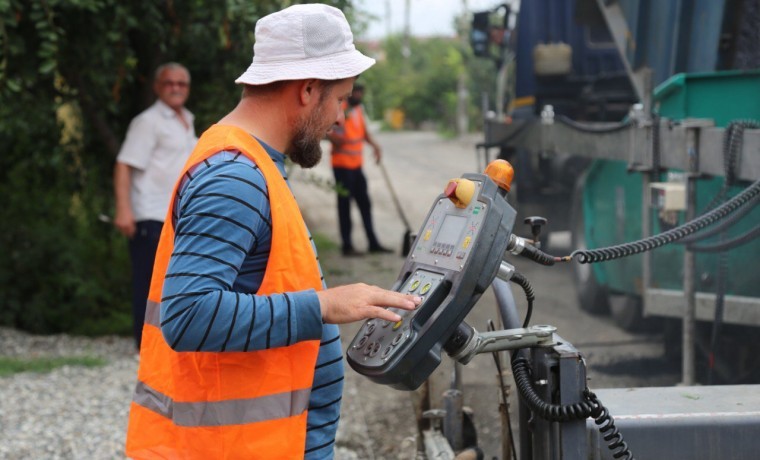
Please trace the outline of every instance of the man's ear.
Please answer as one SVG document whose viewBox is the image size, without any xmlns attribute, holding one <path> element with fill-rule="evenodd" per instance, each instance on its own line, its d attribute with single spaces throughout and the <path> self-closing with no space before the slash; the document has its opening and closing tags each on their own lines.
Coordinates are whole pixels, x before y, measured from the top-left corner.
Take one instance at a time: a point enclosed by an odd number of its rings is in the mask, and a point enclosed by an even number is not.
<svg viewBox="0 0 760 460">
<path fill-rule="evenodd" d="M 319 98 L 320 85 L 318 79 L 307 79 L 301 81 L 299 88 L 299 100 L 302 105 L 308 105 Z"/>
</svg>

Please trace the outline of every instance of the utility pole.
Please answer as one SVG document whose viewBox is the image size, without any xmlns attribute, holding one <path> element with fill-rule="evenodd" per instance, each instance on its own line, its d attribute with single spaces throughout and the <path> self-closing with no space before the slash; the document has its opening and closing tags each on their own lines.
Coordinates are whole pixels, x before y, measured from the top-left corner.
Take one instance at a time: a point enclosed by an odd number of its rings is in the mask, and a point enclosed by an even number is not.
<svg viewBox="0 0 760 460">
<path fill-rule="evenodd" d="M 403 72 L 407 73 L 409 68 L 408 59 L 411 55 L 410 42 L 410 11 L 411 7 L 410 0 L 405 0 L 404 22 L 403 33 L 402 49 L 402 53 L 404 60 Z"/>
<path fill-rule="evenodd" d="M 385 3 L 385 15 L 386 35 L 386 39 L 390 37 L 392 32 L 391 21 L 391 9 L 390 0 L 386 0 Z"/>
<path fill-rule="evenodd" d="M 467 75 L 466 62 L 464 62 L 464 51 L 469 44 L 467 32 L 468 26 L 467 22 L 468 14 L 468 4 L 467 0 L 462 0 L 463 9 L 459 21 L 459 31 L 462 49 L 462 53 L 464 65 L 460 71 L 458 78 L 457 93 L 457 133 L 460 137 L 466 135 L 469 129 L 468 109 L 469 101 L 469 93 L 467 87 Z"/>
</svg>

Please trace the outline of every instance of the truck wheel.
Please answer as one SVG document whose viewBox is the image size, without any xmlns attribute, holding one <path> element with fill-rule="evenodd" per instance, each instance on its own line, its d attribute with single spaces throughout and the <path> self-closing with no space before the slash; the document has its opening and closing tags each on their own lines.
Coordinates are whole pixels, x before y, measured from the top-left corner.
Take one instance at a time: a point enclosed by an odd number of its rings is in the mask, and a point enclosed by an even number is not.
<svg viewBox="0 0 760 460">
<path fill-rule="evenodd" d="M 682 356 L 682 322 L 680 319 L 667 317 L 663 319 L 663 336 L 664 356 L 666 360 L 672 363 L 680 363 Z"/>
<path fill-rule="evenodd" d="M 607 289 L 598 282 L 590 264 L 573 263 L 573 274 L 580 308 L 590 314 L 601 315 L 609 312 L 609 303 Z M 585 182 L 585 174 L 576 184 L 573 194 L 573 206 L 571 214 L 572 230 L 572 243 L 573 249 L 587 249 L 582 201 L 583 186 Z"/>
<path fill-rule="evenodd" d="M 651 318 L 645 318 L 643 315 L 643 306 L 640 298 L 626 295 L 609 295 L 609 302 L 610 314 L 615 324 L 624 330 L 631 332 L 651 332 L 655 327 L 656 322 Z"/>
</svg>

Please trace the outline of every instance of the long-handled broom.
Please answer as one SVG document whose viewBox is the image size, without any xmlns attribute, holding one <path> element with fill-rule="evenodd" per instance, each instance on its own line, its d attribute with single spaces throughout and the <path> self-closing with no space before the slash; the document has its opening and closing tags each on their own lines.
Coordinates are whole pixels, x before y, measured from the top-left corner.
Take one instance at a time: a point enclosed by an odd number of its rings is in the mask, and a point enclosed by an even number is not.
<svg viewBox="0 0 760 460">
<path fill-rule="evenodd" d="M 411 245 L 414 239 L 409 222 L 403 211 L 400 201 L 392 184 L 388 173 L 383 163 L 381 162 L 377 164 L 380 168 L 388 189 L 390 192 L 395 206 L 399 216 L 405 227 L 405 231 L 403 235 L 401 254 L 404 258 L 408 254 L 411 248 Z"/>
</svg>

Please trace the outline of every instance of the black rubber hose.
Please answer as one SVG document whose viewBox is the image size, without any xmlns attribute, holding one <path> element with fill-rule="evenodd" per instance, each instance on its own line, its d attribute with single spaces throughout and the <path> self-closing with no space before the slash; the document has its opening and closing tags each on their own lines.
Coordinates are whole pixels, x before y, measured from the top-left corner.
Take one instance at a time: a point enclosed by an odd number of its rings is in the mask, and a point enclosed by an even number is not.
<svg viewBox="0 0 760 460">
<path fill-rule="evenodd" d="M 713 384 L 714 373 L 718 346 L 718 342 L 722 328 L 724 307 L 725 303 L 726 283 L 728 274 L 728 257 L 725 252 L 721 252 L 718 256 L 716 279 L 716 292 L 715 309 L 711 332 L 710 345 L 708 356 L 708 375 L 707 380 L 709 385 Z M 720 242 L 725 235 L 721 234 Z"/>
<path fill-rule="evenodd" d="M 559 114 L 555 116 L 555 119 L 563 124 L 568 126 L 578 131 L 589 133 L 610 133 L 620 131 L 628 128 L 632 125 L 632 121 L 628 119 L 612 125 L 602 127 L 598 127 L 573 120 L 567 116 Z"/>
<path fill-rule="evenodd" d="M 720 252 L 730 250 L 748 243 L 760 236 L 760 225 L 746 232 L 731 239 L 714 243 L 715 244 L 695 245 L 689 246 L 688 249 L 694 252 L 703 252 L 707 253 L 716 252 Z"/>
<path fill-rule="evenodd" d="M 521 256 L 529 259 L 542 265 L 551 266 L 555 264 L 555 257 L 544 252 L 532 245 L 526 244 L 523 250 L 518 254 Z"/>
<path fill-rule="evenodd" d="M 523 328 L 527 328 L 529 324 L 532 314 L 533 308 L 533 304 L 535 297 L 532 287 L 527 279 L 522 274 L 518 272 L 514 272 L 510 280 L 521 287 L 525 294 L 527 302 L 527 307 L 526 316 L 522 326 Z"/>
</svg>

